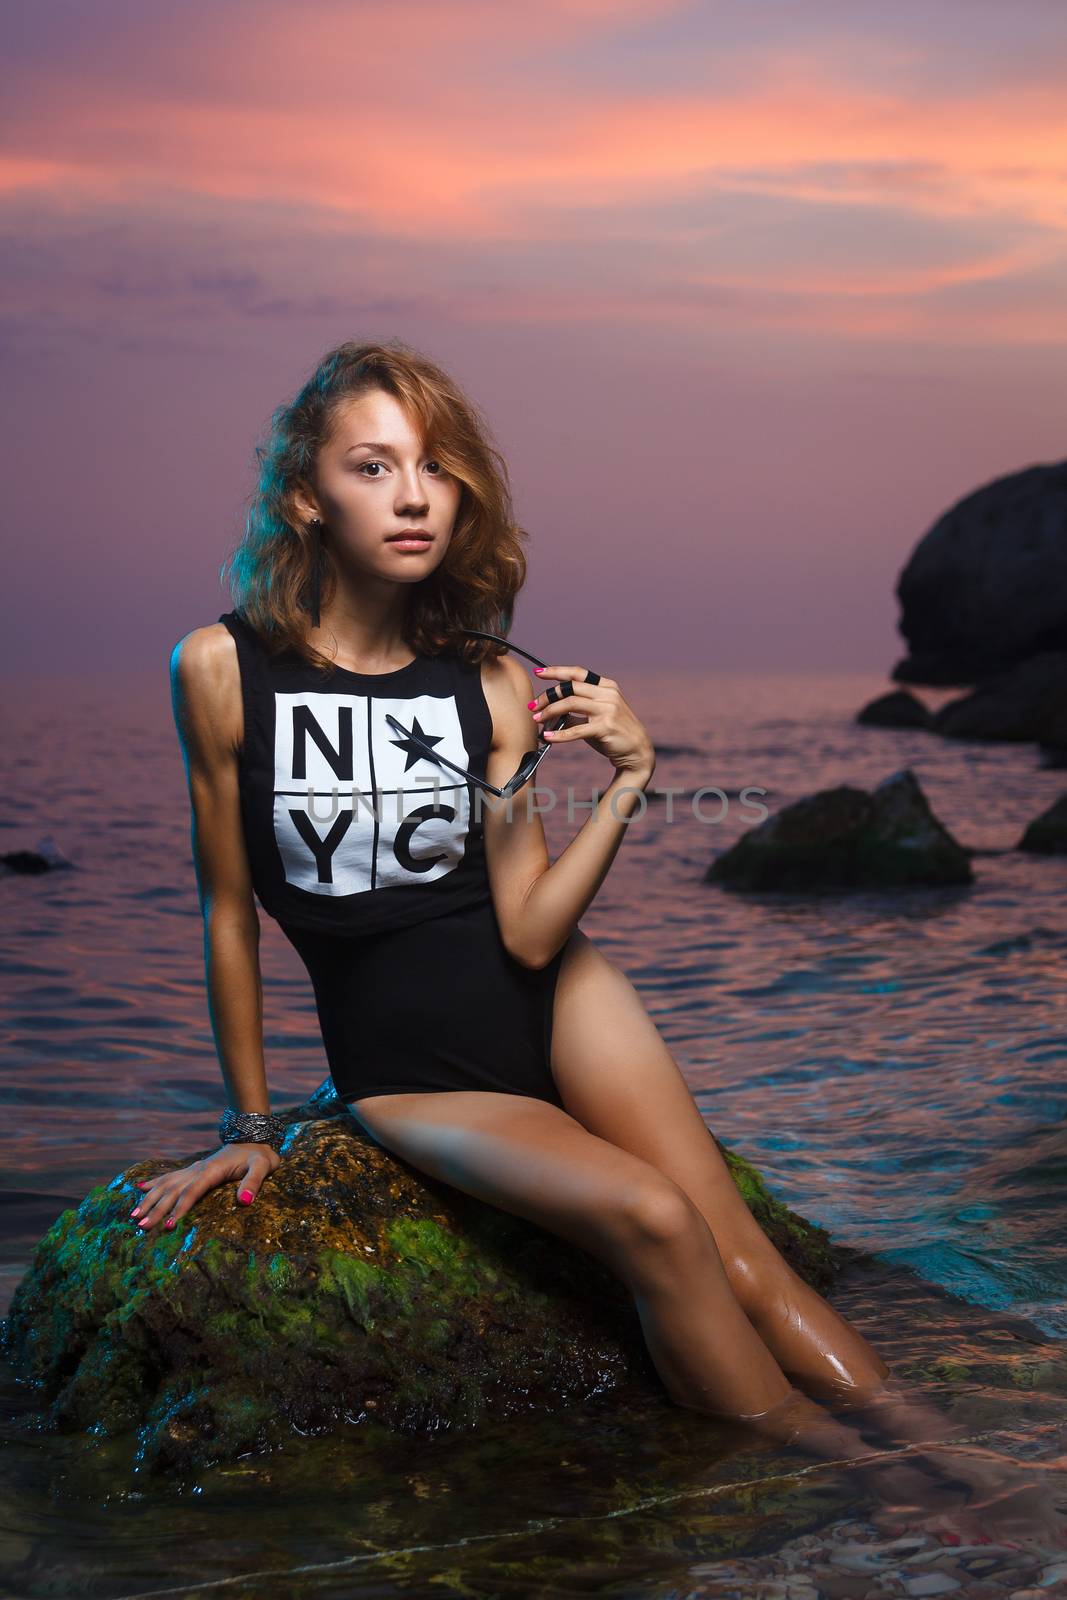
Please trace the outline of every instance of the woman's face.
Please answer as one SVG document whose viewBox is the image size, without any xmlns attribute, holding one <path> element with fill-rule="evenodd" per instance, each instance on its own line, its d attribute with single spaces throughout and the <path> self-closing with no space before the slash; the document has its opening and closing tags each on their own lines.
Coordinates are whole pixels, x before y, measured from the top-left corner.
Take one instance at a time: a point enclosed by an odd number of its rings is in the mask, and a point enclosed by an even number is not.
<svg viewBox="0 0 1067 1600">
<path fill-rule="evenodd" d="M 321 448 L 316 462 L 315 485 L 319 513 L 328 529 L 327 538 L 344 564 L 367 576 L 376 576 L 403 583 L 424 579 L 441 563 L 447 550 L 463 486 L 426 451 L 405 410 L 393 396 L 379 389 L 345 401 L 337 412 L 332 439 Z"/>
</svg>

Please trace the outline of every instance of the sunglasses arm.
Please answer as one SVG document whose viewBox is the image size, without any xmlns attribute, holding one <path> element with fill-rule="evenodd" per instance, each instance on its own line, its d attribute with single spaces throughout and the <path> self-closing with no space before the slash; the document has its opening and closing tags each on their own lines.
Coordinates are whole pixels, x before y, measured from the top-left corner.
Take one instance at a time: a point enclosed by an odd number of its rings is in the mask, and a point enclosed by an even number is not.
<svg viewBox="0 0 1067 1600">
<path fill-rule="evenodd" d="M 424 741 L 404 728 L 395 718 L 386 712 L 386 720 L 399 732 L 422 748 L 431 759 L 446 766 L 461 776 L 479 785 L 498 797 L 503 797 L 503 791 L 452 762 L 436 751 Z"/>
<path fill-rule="evenodd" d="M 462 632 L 490 640 L 505 646 L 510 651 L 523 657 L 535 665 L 543 668 L 547 666 L 546 662 L 515 645 L 508 639 L 492 633 L 474 629 L 463 629 Z"/>
</svg>

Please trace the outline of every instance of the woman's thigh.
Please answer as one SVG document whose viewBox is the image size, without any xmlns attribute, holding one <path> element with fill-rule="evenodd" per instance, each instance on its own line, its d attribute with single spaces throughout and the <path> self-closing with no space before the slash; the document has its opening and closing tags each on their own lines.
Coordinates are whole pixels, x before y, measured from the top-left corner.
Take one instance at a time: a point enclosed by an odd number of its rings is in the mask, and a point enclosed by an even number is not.
<svg viewBox="0 0 1067 1600">
<path fill-rule="evenodd" d="M 712 1229 L 724 1264 L 741 1277 L 750 1274 L 756 1261 L 769 1268 L 777 1264 L 777 1253 L 754 1219 L 737 1188 L 679 1068 L 632 983 L 579 928 L 566 946 L 556 986 L 553 1016 L 551 1070 L 567 1112 L 591 1132 L 653 1166 L 685 1191 Z"/>
<path fill-rule="evenodd" d="M 568 1239 L 607 1262 L 624 1276 L 631 1252 L 640 1245 L 665 1243 L 706 1227 L 686 1195 L 654 1166 L 592 1133 L 562 1109 L 535 1097 L 482 1090 L 384 1094 L 349 1103 L 353 1114 L 383 1146 L 422 1171 L 484 1201 L 521 1216 Z"/>
</svg>

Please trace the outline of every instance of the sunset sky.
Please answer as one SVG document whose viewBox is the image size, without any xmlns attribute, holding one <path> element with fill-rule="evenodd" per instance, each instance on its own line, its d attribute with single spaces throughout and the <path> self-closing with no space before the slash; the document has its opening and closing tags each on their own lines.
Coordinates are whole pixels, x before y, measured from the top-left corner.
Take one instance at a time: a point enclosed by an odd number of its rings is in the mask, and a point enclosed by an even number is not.
<svg viewBox="0 0 1067 1600">
<path fill-rule="evenodd" d="M 488 0 L 371 4 L 351 0 L 40 0 L 5 7 L 6 68 L 0 170 L 8 571 L 2 590 L 2 660 L 8 674 L 120 667 L 159 676 L 176 639 L 229 606 L 217 572 L 241 525 L 257 437 L 324 351 L 344 339 L 401 338 L 448 367 L 483 409 L 508 460 L 531 569 L 513 624 L 515 641 L 557 661 L 670 667 L 890 669 L 902 653 L 892 585 L 915 543 L 951 502 L 998 475 L 1067 456 L 1067 8 L 1050 0 L 900 0 L 876 7 L 851 0 L 539 0 L 529 9 Z"/>
</svg>

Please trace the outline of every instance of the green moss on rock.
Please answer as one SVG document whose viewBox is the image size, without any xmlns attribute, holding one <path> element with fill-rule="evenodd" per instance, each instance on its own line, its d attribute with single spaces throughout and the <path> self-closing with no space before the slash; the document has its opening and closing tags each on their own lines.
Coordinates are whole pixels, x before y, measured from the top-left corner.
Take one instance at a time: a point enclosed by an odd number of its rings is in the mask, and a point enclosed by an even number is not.
<svg viewBox="0 0 1067 1600">
<path fill-rule="evenodd" d="M 138 1197 L 137 1180 L 186 1162 L 140 1162 L 60 1215 L 39 1243 L 0 1329 L 4 1349 L 19 1375 L 37 1390 L 40 1429 L 83 1430 L 101 1441 L 134 1433 L 137 1464 L 149 1470 L 186 1470 L 275 1447 L 294 1434 L 331 1434 L 371 1418 L 402 1434 L 467 1429 L 488 1418 L 558 1410 L 606 1392 L 662 1393 L 629 1292 L 598 1260 L 554 1234 L 428 1177 L 383 1149 L 332 1096 L 317 1106 L 292 1108 L 284 1160 L 249 1207 L 239 1205 L 230 1184 L 206 1194 L 172 1232 L 142 1233 L 128 1216 Z M 751 1164 L 719 1145 L 736 1183 L 760 1225 L 799 1273 L 824 1290 L 840 1260 L 826 1233 L 774 1199 Z"/>
</svg>

